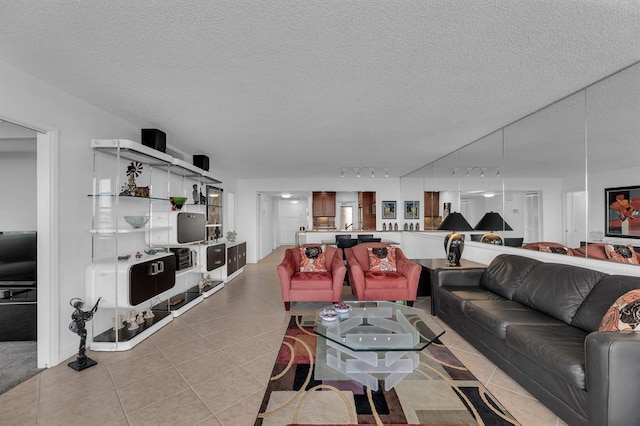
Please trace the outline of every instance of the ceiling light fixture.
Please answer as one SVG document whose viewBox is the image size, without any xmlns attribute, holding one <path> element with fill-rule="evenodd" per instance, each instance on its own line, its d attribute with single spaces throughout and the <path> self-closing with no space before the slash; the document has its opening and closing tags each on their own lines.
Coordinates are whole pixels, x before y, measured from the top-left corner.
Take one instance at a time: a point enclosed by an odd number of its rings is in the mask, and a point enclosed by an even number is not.
<svg viewBox="0 0 640 426">
<path fill-rule="evenodd" d="M 356 177 L 359 178 L 360 176 L 360 170 L 358 169 L 356 169 Z"/>
<path fill-rule="evenodd" d="M 389 173 L 388 169 L 385 168 L 384 170 L 385 172 L 385 178 L 388 178 L 389 177 Z"/>
<path fill-rule="evenodd" d="M 282 196 L 282 198 L 286 199 L 291 198 L 292 195 L 289 193 L 284 193 L 280 195 Z"/>
<path fill-rule="evenodd" d="M 371 173 L 371 178 L 375 178 L 374 169 L 372 168 L 370 169 Z"/>
</svg>

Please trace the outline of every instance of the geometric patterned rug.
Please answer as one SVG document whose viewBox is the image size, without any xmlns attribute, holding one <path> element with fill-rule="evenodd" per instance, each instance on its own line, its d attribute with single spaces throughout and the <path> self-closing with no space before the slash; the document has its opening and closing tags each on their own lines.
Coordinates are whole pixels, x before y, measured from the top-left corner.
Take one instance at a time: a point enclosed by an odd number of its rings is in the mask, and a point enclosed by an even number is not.
<svg viewBox="0 0 640 426">
<path fill-rule="evenodd" d="M 260 426 L 346 425 L 361 424 L 384 425 L 458 426 L 485 425 L 515 425 L 519 424 L 449 350 L 439 342 L 429 345 L 420 353 L 420 366 L 389 391 L 385 391 L 382 379 L 376 392 L 368 388 L 326 365 L 326 343 L 324 338 L 316 336 L 313 331 L 313 317 L 292 316 L 274 367 L 255 425 Z"/>
</svg>

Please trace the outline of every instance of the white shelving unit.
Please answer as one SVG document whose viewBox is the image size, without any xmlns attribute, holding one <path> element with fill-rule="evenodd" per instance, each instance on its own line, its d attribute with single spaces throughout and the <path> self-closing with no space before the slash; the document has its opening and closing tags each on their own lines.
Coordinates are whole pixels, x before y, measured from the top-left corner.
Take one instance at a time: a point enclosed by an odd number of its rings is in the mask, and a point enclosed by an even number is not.
<svg viewBox="0 0 640 426">
<path fill-rule="evenodd" d="M 154 216 L 171 211 L 170 196 L 190 196 L 194 184 L 202 191 L 207 184 L 222 183 L 208 172 L 136 142 L 122 139 L 92 140 L 94 154 L 92 191 L 89 195 L 92 202 L 92 225 L 89 233 L 92 239 L 92 262 L 86 269 L 87 304 L 94 304 L 99 297 L 103 298 L 90 324 L 92 331 L 89 343 L 92 350 L 117 351 L 130 349 L 170 322 L 220 289 L 224 282 L 218 281 L 201 290 L 198 284 L 203 276 L 203 267 L 198 263 L 177 271 L 176 256 L 171 252 L 169 244 L 151 246 L 149 235 L 167 232 L 166 242 L 174 227 L 154 222 Z M 126 321 L 131 311 L 141 314 L 136 328 L 127 326 L 115 331 L 116 318 L 120 316 Z M 125 215 L 145 215 L 151 218 L 142 228 L 133 228 L 123 220 Z M 197 199 L 182 206 L 184 211 L 206 213 L 206 205 L 201 205 Z M 179 245 L 200 254 L 199 243 Z M 127 169 L 136 170 L 135 185 L 127 178 Z M 191 256 L 192 262 L 201 262 L 202 256 Z"/>
</svg>

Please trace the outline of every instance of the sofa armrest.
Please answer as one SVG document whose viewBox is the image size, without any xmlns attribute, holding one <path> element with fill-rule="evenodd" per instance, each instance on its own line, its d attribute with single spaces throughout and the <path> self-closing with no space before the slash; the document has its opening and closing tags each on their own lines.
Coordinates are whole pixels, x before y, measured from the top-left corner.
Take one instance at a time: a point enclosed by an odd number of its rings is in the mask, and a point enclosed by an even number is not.
<svg viewBox="0 0 640 426">
<path fill-rule="evenodd" d="M 635 424 L 638 419 L 638 395 L 640 395 L 640 365 L 638 361 L 640 357 L 640 333 L 632 332 L 617 332 L 593 332 L 588 335 L 585 342 L 587 385 L 589 401 L 589 424 L 613 426 Z"/>
<path fill-rule="evenodd" d="M 290 289 L 291 279 L 296 271 L 295 261 L 293 255 L 292 249 L 286 249 L 284 258 L 282 262 L 277 266 L 277 271 L 280 283 L 282 296 L 284 302 L 290 301 Z"/>
<path fill-rule="evenodd" d="M 352 248 L 346 248 L 344 252 L 347 263 L 347 271 L 349 278 L 349 282 L 355 294 L 358 299 L 363 296 L 365 283 L 364 282 L 364 273 L 353 252 Z"/>
<path fill-rule="evenodd" d="M 481 278 L 486 268 L 477 267 L 479 268 L 472 268 L 456 269 L 452 268 L 440 269 L 436 269 L 433 273 L 431 284 L 432 310 L 432 315 L 438 315 L 440 308 L 440 287 L 476 287 L 480 286 Z"/>
<path fill-rule="evenodd" d="M 404 257 L 398 257 L 397 264 L 398 272 L 406 278 L 408 283 L 410 299 L 411 301 L 415 301 L 417 294 L 417 289 L 420 276 L 422 270 L 421 266 L 417 263 L 410 260 L 403 256 Z"/>
<path fill-rule="evenodd" d="M 341 298 L 342 289 L 344 285 L 344 281 L 347 269 L 342 258 L 342 251 L 340 248 L 334 257 L 332 264 L 333 294 L 333 298 L 332 302 L 339 302 Z"/>
</svg>

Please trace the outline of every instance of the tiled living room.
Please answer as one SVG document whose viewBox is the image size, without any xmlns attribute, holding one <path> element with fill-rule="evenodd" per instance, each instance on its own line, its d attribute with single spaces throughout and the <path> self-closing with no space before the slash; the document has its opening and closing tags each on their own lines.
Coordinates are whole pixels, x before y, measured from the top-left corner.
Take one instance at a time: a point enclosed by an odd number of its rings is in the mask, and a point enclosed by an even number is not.
<svg viewBox="0 0 640 426">
<path fill-rule="evenodd" d="M 475 319 L 455 315 L 452 302 L 432 318 L 432 298 L 420 294 L 414 306 L 447 331 L 418 355 L 419 365 L 396 393 L 413 396 L 415 416 L 404 418 L 403 398 L 389 399 L 349 389 L 349 408 L 368 424 L 475 424 L 482 413 L 500 424 L 629 424 L 640 382 L 618 353 L 637 360 L 640 324 L 616 320 L 635 306 L 621 289 L 635 291 L 640 261 L 640 193 L 637 136 L 640 132 L 640 2 L 542 2 L 534 0 L 435 3 L 415 1 L 241 2 L 99 2 L 73 2 L 5 2 L 0 11 L 0 198 L 0 336 L 26 345 L 8 358 L 0 345 L 0 424 L 255 424 L 265 426 L 312 421 L 282 422 L 267 406 L 293 390 L 276 388 L 288 379 L 297 386 L 310 377 L 312 359 L 286 358 L 291 333 L 304 333 L 303 348 L 314 336 L 308 326 L 290 323 L 290 315 L 308 318 L 327 303 L 293 302 L 290 313 L 284 310 L 276 269 L 287 246 L 325 243 L 341 233 L 355 244 L 360 233 L 402 249 L 410 260 L 445 261 L 448 233 L 467 238 L 461 267 L 487 265 L 503 254 L 565 267 L 565 281 L 551 273 L 553 288 L 577 288 L 576 299 L 548 293 L 531 302 L 523 325 L 511 296 L 485 291 L 481 297 L 502 298 L 495 306 L 469 295 Z M 431 397 L 408 389 L 417 376 L 428 382 L 438 377 L 465 382 L 454 403 L 426 420 Z M 87 321 L 87 355 L 99 364 L 78 373 L 67 366 L 84 342 L 74 303 L 98 308 Z M 520 329 L 542 330 L 537 320 L 570 334 L 519 335 L 520 352 L 508 346 L 504 337 L 511 313 Z M 309 388 L 336 391 L 335 376 L 325 375 L 330 358 L 327 354 Z M 13 365 L 43 371 L 4 393 Z M 180 208 L 199 225 L 185 243 L 176 223 Z M 523 367 L 498 369 L 481 351 L 498 364 L 516 353 Z M 463 228 L 439 227 L 455 213 L 469 221 Z M 152 277 L 130 278 L 118 265 L 132 266 Z M 499 227 L 480 223 L 498 211 L 502 215 Z M 576 300 L 584 301 L 589 314 L 575 317 Z M 573 287 L 574 268 L 591 277 Z M 16 235 L 30 243 L 20 248 L 5 243 Z M 355 302 L 351 287 L 344 285 L 341 300 Z M 609 423 L 588 418 L 593 412 L 608 418 Z M 505 245 L 483 244 L 487 235 Z M 208 257 L 217 244 L 222 257 Z"/>
<path fill-rule="evenodd" d="M 327 303 L 293 303 L 290 313 L 284 310 L 275 269 L 283 256 L 285 247 L 281 247 L 255 265 L 247 265 L 245 272 L 207 300 L 181 316 L 132 350 L 123 352 L 88 352 L 89 357 L 98 361 L 98 365 L 78 373 L 63 363 L 39 374 L 0 396 L 4 425 L 65 425 L 77 423 L 115 425 L 253 425 L 290 315 L 312 315 Z M 446 331 L 441 341 L 452 351 L 523 426 L 564 425 L 562 421 L 471 346 L 445 325 Z M 414 307 L 429 311 L 429 298 L 420 298 Z M 344 300 L 352 300 L 350 287 L 344 286 Z"/>
</svg>

